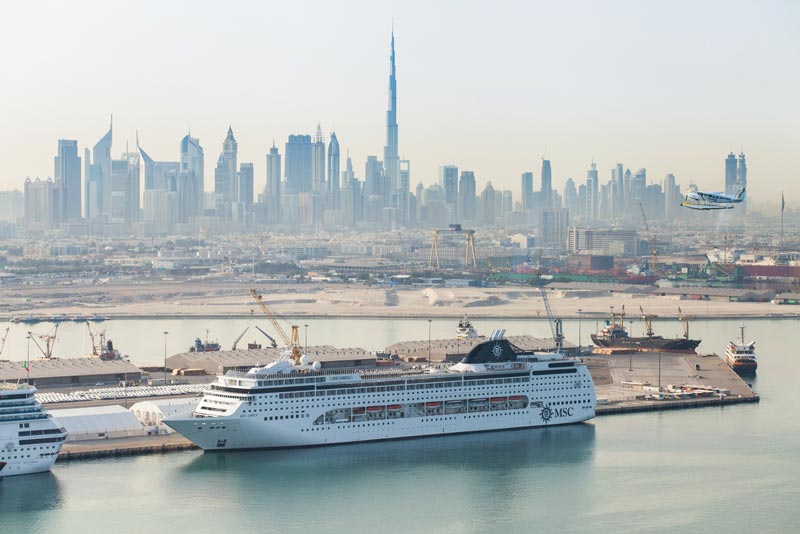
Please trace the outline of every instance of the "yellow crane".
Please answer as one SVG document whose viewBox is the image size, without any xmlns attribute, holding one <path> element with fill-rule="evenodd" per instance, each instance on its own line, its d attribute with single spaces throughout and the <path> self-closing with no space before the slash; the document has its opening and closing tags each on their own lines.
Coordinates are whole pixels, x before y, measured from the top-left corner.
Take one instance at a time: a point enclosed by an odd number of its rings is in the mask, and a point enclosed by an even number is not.
<svg viewBox="0 0 800 534">
<path fill-rule="evenodd" d="M 299 334 L 299 326 L 295 325 L 291 325 L 291 337 L 287 334 L 278 321 L 274 313 L 266 303 L 256 289 L 251 289 L 251 294 L 254 299 L 270 322 L 275 330 L 281 338 L 285 345 L 287 350 L 291 351 L 291 357 L 299 366 L 301 357 Z"/>
</svg>

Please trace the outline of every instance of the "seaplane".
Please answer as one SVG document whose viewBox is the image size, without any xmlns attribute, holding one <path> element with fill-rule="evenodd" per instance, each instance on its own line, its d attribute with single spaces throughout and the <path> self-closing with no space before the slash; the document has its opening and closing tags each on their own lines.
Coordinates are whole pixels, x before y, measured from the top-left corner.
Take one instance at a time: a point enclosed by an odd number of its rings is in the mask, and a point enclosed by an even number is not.
<svg viewBox="0 0 800 534">
<path fill-rule="evenodd" d="M 745 197 L 745 188 L 741 188 L 735 195 L 727 195 L 721 192 L 707 192 L 699 191 L 696 185 L 692 184 L 686 192 L 684 201 L 681 202 L 681 206 L 691 209 L 700 210 L 709 210 L 730 209 L 734 209 L 734 204 L 743 202 Z"/>
</svg>

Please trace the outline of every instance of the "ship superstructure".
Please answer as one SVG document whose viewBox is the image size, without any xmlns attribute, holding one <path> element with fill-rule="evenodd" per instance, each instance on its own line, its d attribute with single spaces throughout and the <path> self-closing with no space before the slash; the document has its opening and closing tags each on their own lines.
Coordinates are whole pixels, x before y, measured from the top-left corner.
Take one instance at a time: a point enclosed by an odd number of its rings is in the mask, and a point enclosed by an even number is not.
<svg viewBox="0 0 800 534">
<path fill-rule="evenodd" d="M 6 464 L 0 475 L 4 476 L 27 474 L 48 471 L 55 461 L 66 437 L 66 430 L 58 425 L 35 398 L 36 388 L 25 384 L 0 384 L 0 461 Z"/>
</svg>

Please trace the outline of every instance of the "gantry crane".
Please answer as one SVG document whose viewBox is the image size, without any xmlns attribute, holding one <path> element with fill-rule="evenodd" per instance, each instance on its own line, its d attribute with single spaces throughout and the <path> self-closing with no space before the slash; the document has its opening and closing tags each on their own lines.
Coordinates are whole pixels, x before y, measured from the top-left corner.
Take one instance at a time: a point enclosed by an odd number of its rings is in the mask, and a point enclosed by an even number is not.
<svg viewBox="0 0 800 534">
<path fill-rule="evenodd" d="M 474 239 L 475 230 L 467 229 L 462 229 L 461 224 L 451 224 L 447 229 L 432 229 L 432 236 L 431 248 L 429 256 L 429 268 L 432 268 L 435 262 L 436 270 L 440 269 L 440 262 L 438 244 L 438 237 L 440 233 L 462 234 L 466 235 L 465 244 L 465 249 L 464 264 L 468 267 L 477 268 Z"/>
<path fill-rule="evenodd" d="M 645 321 L 646 331 L 646 335 L 651 338 L 654 334 L 652 327 L 652 319 L 657 318 L 657 315 L 650 314 L 646 314 L 641 306 L 639 307 L 641 314 L 641 318 Z"/>
<path fill-rule="evenodd" d="M 270 322 L 275 330 L 281 338 L 285 345 L 287 350 L 291 351 L 291 357 L 299 366 L 301 357 L 299 334 L 299 326 L 295 325 L 291 325 L 291 337 L 284 331 L 273 312 L 263 299 L 256 289 L 251 289 L 251 294 L 254 299 Z"/>
</svg>

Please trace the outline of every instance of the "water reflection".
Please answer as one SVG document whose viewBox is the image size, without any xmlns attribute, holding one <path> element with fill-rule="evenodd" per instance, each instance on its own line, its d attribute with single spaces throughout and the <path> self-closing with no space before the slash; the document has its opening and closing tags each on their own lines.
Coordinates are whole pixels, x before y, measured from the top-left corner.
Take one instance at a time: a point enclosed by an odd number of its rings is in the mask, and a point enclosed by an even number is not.
<svg viewBox="0 0 800 534">
<path fill-rule="evenodd" d="M 540 465 L 575 464 L 589 461 L 593 453 L 595 426 L 589 423 L 555 427 L 492 432 L 312 448 L 277 450 L 205 453 L 183 467 L 184 472 L 209 474 L 222 472 L 252 475 L 257 473 L 272 477 L 285 470 L 295 473 L 305 470 L 317 470 L 321 473 L 347 470 L 350 477 L 363 471 L 373 475 L 379 470 L 435 467 L 448 469 L 501 471 L 535 467 Z"/>
<path fill-rule="evenodd" d="M 50 472 L 36 474 L 13 476 L 0 479 L 0 517 L 13 512 L 45 511 L 55 509 L 61 506 L 62 497 L 61 486 L 57 477 Z"/>
</svg>

